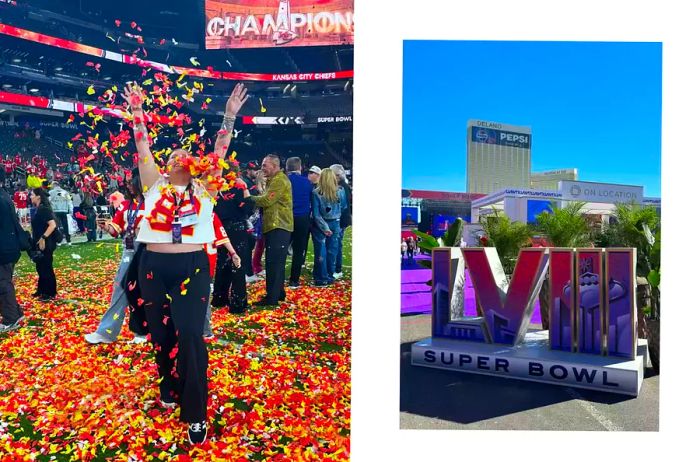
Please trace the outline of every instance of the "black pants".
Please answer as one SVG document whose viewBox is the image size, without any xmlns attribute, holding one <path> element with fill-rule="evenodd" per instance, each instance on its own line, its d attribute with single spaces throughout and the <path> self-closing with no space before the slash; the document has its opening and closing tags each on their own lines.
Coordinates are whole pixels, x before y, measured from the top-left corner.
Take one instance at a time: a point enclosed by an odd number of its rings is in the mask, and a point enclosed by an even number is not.
<svg viewBox="0 0 700 462">
<path fill-rule="evenodd" d="M 233 266 L 232 260 L 228 256 L 228 251 L 223 247 L 219 247 L 218 252 L 217 263 L 213 294 L 214 298 L 220 301 L 227 303 L 231 311 L 240 311 L 246 309 L 248 304 L 247 299 L 245 268 L 242 261 L 241 267 L 237 269 Z M 238 224 L 225 222 L 224 227 L 231 243 L 237 254 L 243 259 L 243 255 L 249 254 L 249 235 L 245 229 L 245 227 Z"/>
<path fill-rule="evenodd" d="M 140 261 L 138 281 L 144 303 L 144 309 L 155 352 L 160 379 L 160 395 L 179 400 L 181 405 L 180 421 L 191 423 L 206 420 L 208 354 L 203 336 L 210 282 L 208 257 L 204 251 L 176 254 L 158 253 L 145 250 Z M 173 355 L 173 350 L 177 345 L 177 353 Z M 183 285 L 188 278 L 188 283 Z"/>
<path fill-rule="evenodd" d="M 14 285 L 12 280 L 15 263 L 7 263 L 5 264 L 0 264 L 0 313 L 2 316 L 1 323 L 7 325 L 14 324 L 19 318 L 23 316 L 23 312 L 21 307 L 17 302 Z"/>
<path fill-rule="evenodd" d="M 68 222 L 67 213 L 63 212 L 55 212 L 56 216 L 59 222 L 60 227 L 63 234 L 67 243 L 71 243 Z"/>
<path fill-rule="evenodd" d="M 267 294 L 266 297 L 267 302 L 273 304 L 285 299 L 284 284 L 286 258 L 291 235 L 289 231 L 277 228 L 265 233 L 265 253 L 266 287 Z"/>
<path fill-rule="evenodd" d="M 291 235 L 292 257 L 291 271 L 290 278 L 290 282 L 295 283 L 299 283 L 301 273 L 301 269 L 306 257 L 310 232 L 310 228 L 311 220 L 309 216 L 294 216 L 294 230 Z"/>
<path fill-rule="evenodd" d="M 48 248 L 43 251 L 43 257 L 35 262 L 36 269 L 38 276 L 38 286 L 37 291 L 39 295 L 43 295 L 51 297 L 55 296 L 57 291 L 57 286 L 56 279 L 53 267 L 53 251 L 48 250 Z"/>
<path fill-rule="evenodd" d="M 247 232 L 248 238 L 248 245 L 245 252 L 242 254 L 240 254 L 242 262 L 242 267 L 244 270 L 246 276 L 253 276 L 254 274 L 252 264 L 252 259 L 253 251 L 255 246 L 256 240 L 255 236 Z"/>
</svg>

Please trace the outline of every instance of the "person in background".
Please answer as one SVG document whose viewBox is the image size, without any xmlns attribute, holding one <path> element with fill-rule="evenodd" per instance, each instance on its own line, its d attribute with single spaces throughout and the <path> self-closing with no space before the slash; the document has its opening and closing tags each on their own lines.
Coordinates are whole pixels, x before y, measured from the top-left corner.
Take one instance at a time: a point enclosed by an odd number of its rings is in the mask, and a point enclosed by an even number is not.
<svg viewBox="0 0 700 462">
<path fill-rule="evenodd" d="M 216 213 L 214 213 L 214 224 L 215 242 L 205 244 L 205 250 L 209 259 L 210 279 L 213 281 L 217 270 L 217 264 L 219 259 L 218 254 L 218 248 L 225 247 L 227 254 L 225 257 L 228 263 L 228 259 L 236 270 L 241 271 L 241 261 L 230 241 L 223 225 Z M 203 333 L 203 338 L 208 341 L 214 337 L 213 331 L 211 325 L 211 313 L 212 301 L 210 297 L 206 297 L 208 301 L 206 315 Z M 213 292 L 214 284 L 211 284 L 210 290 Z M 229 307 L 229 312 L 233 312 Z"/>
<path fill-rule="evenodd" d="M 13 200 L 14 206 L 18 215 L 20 222 L 23 226 L 27 224 L 29 219 L 29 195 L 26 186 L 22 185 L 18 185 L 18 189 L 14 192 L 13 196 Z M 0 187 L 3 185 L 0 183 Z"/>
<path fill-rule="evenodd" d="M 71 245 L 69 228 L 68 225 L 68 216 L 72 211 L 72 201 L 70 193 L 63 189 L 58 182 L 53 182 L 49 195 L 51 206 L 58 221 L 62 232 L 67 244 Z"/>
<path fill-rule="evenodd" d="M 311 233 L 314 245 L 314 261 L 313 274 L 315 286 L 325 286 L 334 283 L 332 275 L 335 264 L 340 232 L 340 218 L 343 210 L 347 205 L 344 191 L 342 187 L 338 186 L 335 175 L 331 169 L 324 169 L 321 173 L 318 185 L 313 191 L 312 202 L 312 210 L 313 224 Z"/>
<path fill-rule="evenodd" d="M 410 235 L 407 240 L 407 251 L 408 263 L 409 265 L 413 265 L 415 263 L 414 256 L 416 245 L 414 238 Z"/>
<path fill-rule="evenodd" d="M 127 195 L 118 207 L 113 219 L 99 218 L 96 224 L 102 229 L 106 230 L 111 236 L 123 238 L 123 251 L 121 261 L 113 285 L 110 306 L 103 316 L 96 331 L 85 335 L 85 340 L 91 344 L 116 342 L 123 325 L 126 309 L 128 305 L 127 295 L 122 283 L 127 274 L 131 262 L 141 244 L 134 241 L 143 214 L 144 202 L 138 170 L 136 168 L 131 181 L 127 188 Z M 146 336 L 136 335 L 131 343 L 142 343 L 146 341 Z"/>
<path fill-rule="evenodd" d="M 98 216 L 101 215 L 105 217 L 107 216 L 109 204 L 106 197 L 104 192 L 99 192 L 94 199 L 94 204 L 96 207 L 96 212 Z M 103 235 L 103 231 L 101 228 L 97 228 L 96 230 L 98 234 L 95 240 L 102 239 Z"/>
<path fill-rule="evenodd" d="M 317 186 L 319 181 L 320 176 L 322 169 L 321 171 L 320 167 L 313 165 L 309 170 L 309 172 L 307 176 L 310 182 L 315 186 Z"/>
<path fill-rule="evenodd" d="M 253 277 L 247 278 L 247 282 L 255 282 L 259 280 L 264 279 L 265 275 L 262 265 L 262 258 L 265 247 L 265 238 L 262 231 L 263 227 L 263 212 L 262 208 L 258 208 L 255 213 L 255 217 L 253 227 L 254 245 L 252 257 L 252 263 Z M 266 187 L 266 179 L 263 172 L 259 171 L 256 179 L 256 183 L 251 192 L 252 195 L 261 195 L 265 193 Z"/>
<path fill-rule="evenodd" d="M 85 226 L 87 237 L 87 242 L 96 242 L 97 238 L 97 214 L 94 206 L 94 202 L 90 193 L 86 192 L 83 201 L 81 205 L 81 209 L 82 213 L 85 217 Z"/>
<path fill-rule="evenodd" d="M 258 171 L 261 169 L 256 161 L 250 161 L 245 164 L 245 168 L 243 170 L 243 174 L 242 179 L 246 184 L 249 190 L 251 190 L 255 184 Z"/>
<path fill-rule="evenodd" d="M 9 195 L 4 188 L 5 178 L 5 170 L 0 168 L 0 312 L 1 318 L 0 333 L 9 331 L 18 328 L 24 318 L 22 307 L 17 302 L 13 279 L 14 267 L 20 257 L 20 249 L 17 225 L 17 219 L 14 207 Z"/>
<path fill-rule="evenodd" d="M 291 236 L 292 260 L 290 277 L 288 286 L 291 290 L 299 287 L 302 266 L 305 261 L 310 232 L 311 208 L 311 198 L 313 186 L 310 180 L 306 177 L 302 176 L 302 166 L 300 157 L 290 157 L 286 162 L 286 171 L 292 187 L 294 229 Z"/>
<path fill-rule="evenodd" d="M 240 176 L 236 181 L 235 187 L 219 193 L 214 210 L 225 230 L 226 235 L 234 250 L 233 255 L 243 255 L 249 253 L 249 235 L 247 231 L 247 221 L 253 211 L 253 205 L 247 185 Z M 212 307 L 221 307 L 228 305 L 230 313 L 243 313 L 248 307 L 246 284 L 245 269 L 235 265 L 233 260 L 229 256 L 232 252 L 217 244 L 218 250 L 217 267 L 214 281 Z"/>
<path fill-rule="evenodd" d="M 85 232 L 85 221 L 82 219 L 80 219 L 75 215 L 79 212 L 81 212 L 81 204 L 83 200 L 83 193 L 77 188 L 73 188 L 73 191 L 71 195 L 72 199 L 73 210 L 73 214 L 77 224 L 78 228 L 78 232 L 81 233 Z"/>
<path fill-rule="evenodd" d="M 34 250 L 42 254 L 35 259 L 35 264 L 38 277 L 38 286 L 36 291 L 33 295 L 43 301 L 51 300 L 55 298 L 57 293 L 57 288 L 56 279 L 53 267 L 53 253 L 56 249 L 57 243 L 53 234 L 57 226 L 57 224 L 47 193 L 41 188 L 34 188 L 30 194 L 30 199 L 36 210 L 31 222 L 33 246 L 34 244 Z"/>
<path fill-rule="evenodd" d="M 292 194 L 290 181 L 282 171 L 280 165 L 280 160 L 277 155 L 271 154 L 263 158 L 262 169 L 267 180 L 267 189 L 263 195 L 251 196 L 257 206 L 262 207 L 263 211 L 263 232 L 265 239 L 265 247 L 266 295 L 253 305 L 274 306 L 287 298 L 284 289 L 285 267 L 288 248 L 293 227 Z"/>
<path fill-rule="evenodd" d="M 330 168 L 334 173 L 338 182 L 339 186 L 343 188 L 347 203 L 347 207 L 342 212 L 340 220 L 340 227 L 339 246 L 336 258 L 333 276 L 336 279 L 342 277 L 343 247 L 344 234 L 347 227 L 351 226 L 352 220 L 352 190 L 347 180 L 345 168 L 339 164 L 333 164 Z"/>
<path fill-rule="evenodd" d="M 407 246 L 406 238 L 402 238 L 401 247 L 401 263 L 403 267 L 405 263 L 405 262 L 408 245 Z"/>
<path fill-rule="evenodd" d="M 253 250 L 256 244 L 256 239 L 252 231 L 252 225 L 249 226 L 248 245 L 245 253 L 239 254 L 242 260 L 242 264 L 246 275 L 246 282 L 254 282 L 258 280 L 253 269 L 252 262 Z M 246 184 L 251 195 L 258 195 L 255 187 L 258 174 L 260 169 L 259 168 L 258 162 L 253 160 L 244 165 L 242 179 Z"/>
</svg>

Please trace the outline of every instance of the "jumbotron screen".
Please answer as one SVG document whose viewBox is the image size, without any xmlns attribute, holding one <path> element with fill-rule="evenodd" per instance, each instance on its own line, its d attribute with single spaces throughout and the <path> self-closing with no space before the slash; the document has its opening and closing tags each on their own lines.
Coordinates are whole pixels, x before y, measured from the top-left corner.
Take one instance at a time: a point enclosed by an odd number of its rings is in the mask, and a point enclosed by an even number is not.
<svg viewBox="0 0 700 462">
<path fill-rule="evenodd" d="M 205 0 L 206 34 L 205 42 L 208 49 L 312 46 L 352 44 L 354 39 L 354 0 Z"/>
</svg>

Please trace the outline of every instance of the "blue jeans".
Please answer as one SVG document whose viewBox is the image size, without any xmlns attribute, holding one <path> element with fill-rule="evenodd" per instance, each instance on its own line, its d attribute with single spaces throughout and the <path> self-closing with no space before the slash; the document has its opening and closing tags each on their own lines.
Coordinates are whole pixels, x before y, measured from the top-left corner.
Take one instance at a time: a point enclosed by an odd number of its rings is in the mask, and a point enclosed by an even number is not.
<svg viewBox="0 0 700 462">
<path fill-rule="evenodd" d="M 96 332 L 112 341 L 116 341 L 122 328 L 128 303 L 126 293 L 122 287 L 121 282 L 125 278 L 130 263 L 136 251 L 124 249 L 119 267 L 113 285 L 113 290 L 110 305 L 107 311 L 103 316 Z"/>
<path fill-rule="evenodd" d="M 343 247 L 344 235 L 346 228 L 340 228 L 339 241 L 338 245 L 338 249 L 335 262 L 335 268 L 334 273 L 342 273 Z"/>
<path fill-rule="evenodd" d="M 330 220 L 326 222 L 333 234 L 327 237 L 317 226 L 312 227 L 312 239 L 314 246 L 314 264 L 313 273 L 314 281 L 318 284 L 334 282 L 332 276 L 336 262 L 340 239 L 340 233 L 339 220 Z"/>
</svg>

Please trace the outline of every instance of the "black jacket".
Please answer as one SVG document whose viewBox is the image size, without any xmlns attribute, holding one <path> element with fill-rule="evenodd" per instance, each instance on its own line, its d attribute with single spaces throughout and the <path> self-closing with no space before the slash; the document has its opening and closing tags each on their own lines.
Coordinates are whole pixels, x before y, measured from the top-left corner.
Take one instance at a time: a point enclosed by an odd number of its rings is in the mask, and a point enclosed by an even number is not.
<svg viewBox="0 0 700 462">
<path fill-rule="evenodd" d="M 19 242 L 16 232 L 16 224 L 17 218 L 14 205 L 9 195 L 4 189 L 0 187 L 0 264 L 15 263 L 19 260 L 20 254 Z"/>
</svg>

